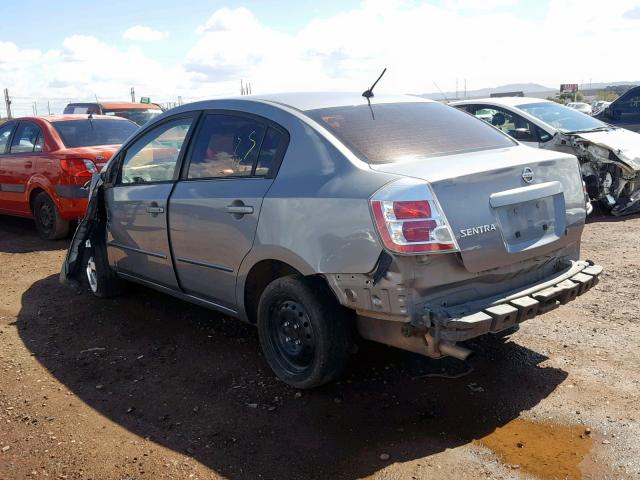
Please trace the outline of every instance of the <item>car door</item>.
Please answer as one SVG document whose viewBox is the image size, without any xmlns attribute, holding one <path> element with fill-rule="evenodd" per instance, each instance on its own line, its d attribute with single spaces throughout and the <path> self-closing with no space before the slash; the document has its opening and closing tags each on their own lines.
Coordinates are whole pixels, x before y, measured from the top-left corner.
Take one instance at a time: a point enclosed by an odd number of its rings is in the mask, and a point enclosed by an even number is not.
<svg viewBox="0 0 640 480">
<path fill-rule="evenodd" d="M 178 288 L 172 262 L 167 229 L 167 201 L 178 177 L 181 162 L 196 116 L 191 115 L 172 117 L 144 132 L 125 147 L 116 159 L 119 163 L 114 184 L 105 187 L 105 199 L 108 213 L 107 232 L 107 245 L 109 258 L 117 271 L 173 289 Z"/>
<path fill-rule="evenodd" d="M 5 172 L 5 160 L 7 156 L 11 142 L 11 137 L 17 124 L 16 122 L 8 122 L 0 126 L 0 211 L 7 213 L 9 212 L 9 207 L 7 193 L 3 187 L 9 180 Z"/>
<path fill-rule="evenodd" d="M 211 301 L 232 311 L 237 309 L 235 290 L 238 268 L 253 244 L 263 198 L 271 185 L 278 166 L 288 142 L 288 134 L 280 127 L 262 118 L 226 112 L 222 113 L 207 113 L 203 118 L 197 132 L 181 178 L 170 199 L 170 237 L 179 283 L 186 293 Z"/>
<path fill-rule="evenodd" d="M 26 192 L 30 177 L 36 173 L 38 161 L 42 154 L 44 146 L 44 138 L 41 130 L 35 123 L 27 121 L 19 121 L 11 140 L 8 151 L 2 158 L 2 193 L 0 199 L 4 209 L 11 213 L 21 215 L 29 215 L 31 211 L 28 196 Z"/>
</svg>

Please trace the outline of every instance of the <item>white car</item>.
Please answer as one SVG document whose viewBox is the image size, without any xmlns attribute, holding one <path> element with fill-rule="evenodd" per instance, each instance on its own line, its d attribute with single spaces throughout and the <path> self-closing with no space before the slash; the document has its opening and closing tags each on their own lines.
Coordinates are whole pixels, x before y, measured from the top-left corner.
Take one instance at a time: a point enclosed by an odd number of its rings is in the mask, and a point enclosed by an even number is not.
<svg viewBox="0 0 640 480">
<path fill-rule="evenodd" d="M 524 144 L 539 148 L 571 153 L 579 158 L 586 188 L 590 199 L 601 204 L 604 209 L 615 215 L 626 215 L 640 211 L 640 134 L 610 125 L 578 111 L 548 100 L 523 97 L 502 97 L 459 101 L 450 103 L 454 107 L 465 110 L 485 121 Z M 492 112 L 490 120 L 486 112 Z"/>
<path fill-rule="evenodd" d="M 582 102 L 569 102 L 571 103 L 567 103 L 567 107 L 580 111 L 580 112 L 588 115 L 592 115 L 592 108 L 589 104 Z"/>
</svg>

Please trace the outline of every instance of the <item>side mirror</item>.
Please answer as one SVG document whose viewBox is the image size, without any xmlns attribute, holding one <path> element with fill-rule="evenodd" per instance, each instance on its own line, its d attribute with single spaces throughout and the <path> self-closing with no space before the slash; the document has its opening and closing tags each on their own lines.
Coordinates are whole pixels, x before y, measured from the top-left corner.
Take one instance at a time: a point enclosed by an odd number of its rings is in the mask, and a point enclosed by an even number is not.
<svg viewBox="0 0 640 480">
<path fill-rule="evenodd" d="M 512 132 L 514 133 L 514 137 L 518 140 L 526 140 L 531 139 L 531 133 L 529 129 L 523 128 L 517 128 Z"/>
</svg>

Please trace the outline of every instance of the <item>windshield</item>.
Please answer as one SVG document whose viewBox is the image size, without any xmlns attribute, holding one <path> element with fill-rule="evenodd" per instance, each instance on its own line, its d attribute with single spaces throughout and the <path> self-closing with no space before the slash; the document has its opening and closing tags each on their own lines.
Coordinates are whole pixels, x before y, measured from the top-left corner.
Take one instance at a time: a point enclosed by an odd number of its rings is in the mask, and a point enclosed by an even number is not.
<svg viewBox="0 0 640 480">
<path fill-rule="evenodd" d="M 363 160 L 372 164 L 397 162 L 409 159 L 441 156 L 480 150 L 511 147 L 517 144 L 509 138 L 483 122 L 464 112 L 437 102 L 427 102 L 376 104 L 372 102 L 371 108 L 365 103 L 359 106 L 335 107 L 306 111 L 305 113 L 329 130 L 340 140 Z"/>
<path fill-rule="evenodd" d="M 71 148 L 106 145 L 117 145 L 121 144 L 133 133 L 138 129 L 137 125 L 131 122 L 117 119 L 96 119 L 88 120 L 73 120 L 53 122 L 52 124 L 59 134 L 63 142 L 67 148 Z"/>
<path fill-rule="evenodd" d="M 607 124 L 571 108 L 552 102 L 541 102 L 531 104 L 519 105 L 518 108 L 554 127 L 561 132 L 565 133 L 569 132 L 584 131 L 606 128 L 610 128 Z"/>
<path fill-rule="evenodd" d="M 106 115 L 116 116 L 128 119 L 141 126 L 162 113 L 162 109 L 153 108 L 148 109 L 126 109 L 108 110 L 106 109 L 102 111 Z"/>
</svg>

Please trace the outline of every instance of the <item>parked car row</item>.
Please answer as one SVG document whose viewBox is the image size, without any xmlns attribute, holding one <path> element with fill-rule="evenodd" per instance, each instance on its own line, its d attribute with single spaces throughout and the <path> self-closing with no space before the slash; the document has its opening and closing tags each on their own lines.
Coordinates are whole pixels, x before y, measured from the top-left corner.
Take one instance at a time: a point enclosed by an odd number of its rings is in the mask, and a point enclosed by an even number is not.
<svg viewBox="0 0 640 480">
<path fill-rule="evenodd" d="M 85 280 L 96 297 L 119 295 L 130 280 L 256 325 L 265 358 L 278 377 L 297 388 L 312 388 L 338 378 L 349 361 L 355 331 L 365 338 L 436 358 L 451 356 L 465 360 L 471 352 L 459 342 L 489 333 L 503 335 L 516 329 L 520 323 L 575 299 L 595 285 L 602 268 L 580 258 L 580 240 L 586 216 L 581 164 L 569 149 L 531 148 L 523 143 L 535 134 L 536 144 L 567 133 L 560 122 L 569 114 L 551 110 L 543 128 L 533 121 L 536 115 L 514 117 L 501 105 L 484 103 L 474 111 L 484 110 L 485 122 L 447 105 L 412 96 L 374 96 L 369 89 L 364 95 L 335 93 L 274 95 L 192 103 L 164 113 L 134 132 L 92 180 L 88 208 L 74 235 L 61 272 L 62 283 Z M 578 123 L 596 120 L 566 108 L 578 117 Z M 583 140 L 585 147 L 592 150 L 596 140 Z"/>
</svg>

